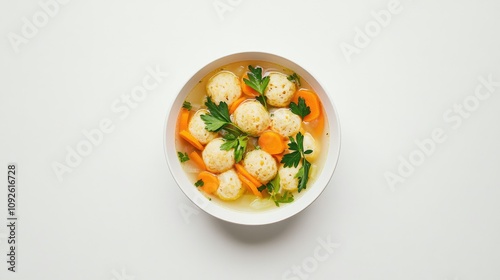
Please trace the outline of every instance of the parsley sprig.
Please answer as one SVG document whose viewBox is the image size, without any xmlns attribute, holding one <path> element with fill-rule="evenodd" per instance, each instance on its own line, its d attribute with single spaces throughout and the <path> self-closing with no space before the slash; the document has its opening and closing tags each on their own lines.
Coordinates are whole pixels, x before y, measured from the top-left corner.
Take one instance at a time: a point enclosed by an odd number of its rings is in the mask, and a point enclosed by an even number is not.
<svg viewBox="0 0 500 280">
<path fill-rule="evenodd" d="M 298 86 L 300 87 L 301 86 L 300 77 L 299 75 L 294 72 L 294 73 L 288 76 L 287 78 L 288 80 L 293 82 Z"/>
<path fill-rule="evenodd" d="M 250 72 L 247 73 L 249 79 L 244 78 L 243 81 L 244 79 L 245 84 L 249 86 L 260 94 L 256 99 L 267 109 L 267 103 L 264 94 L 264 92 L 268 84 L 270 79 L 269 76 L 263 77 L 262 76 L 262 69 L 263 68 L 259 67 L 254 68 L 253 66 L 249 65 L 248 68 Z"/>
<path fill-rule="evenodd" d="M 243 155 L 246 150 L 248 139 L 247 135 L 237 126 L 231 122 L 230 116 L 227 104 L 225 102 L 221 102 L 217 105 L 208 97 L 205 103 L 210 113 L 208 114 L 200 115 L 205 124 L 208 131 L 215 132 L 222 131 L 225 143 L 220 146 L 221 150 L 227 150 L 234 149 L 234 154 L 236 163 L 242 160 Z"/>
<path fill-rule="evenodd" d="M 226 102 L 220 102 L 218 106 L 212 101 L 210 97 L 208 97 L 205 103 L 210 113 L 211 114 L 205 114 L 201 115 L 201 118 L 205 123 L 207 131 L 216 132 L 220 130 L 231 123 L 228 107 Z"/>
<path fill-rule="evenodd" d="M 199 180 L 194 183 L 194 184 L 196 187 L 200 187 L 204 186 L 204 181 L 201 179 L 199 179 Z"/>
<path fill-rule="evenodd" d="M 246 135 L 238 136 L 237 137 L 232 134 L 226 134 L 225 136 L 224 134 L 225 143 L 221 145 L 220 149 L 223 150 L 229 150 L 233 148 L 234 149 L 235 161 L 237 163 L 242 160 L 244 152 L 246 151 L 246 149 L 248 141 L 248 137 Z"/>
<path fill-rule="evenodd" d="M 274 179 L 265 185 L 263 185 L 257 189 L 262 192 L 266 188 L 270 196 L 270 199 L 272 199 L 277 207 L 279 207 L 281 202 L 282 203 L 290 203 L 294 201 L 294 197 L 292 193 L 288 191 L 284 191 L 283 193 L 280 193 L 280 178 L 278 174 Z"/>
<path fill-rule="evenodd" d="M 190 159 L 187 153 L 186 152 L 184 153 L 178 151 L 178 156 L 181 163 L 183 163 L 189 160 Z"/>
<path fill-rule="evenodd" d="M 290 143 L 288 144 L 289 150 L 294 151 L 284 155 L 281 161 L 284 165 L 284 167 L 297 167 L 301 161 L 302 165 L 298 172 L 295 176 L 295 178 L 299 178 L 298 192 L 300 193 L 303 189 L 306 189 L 308 180 L 309 180 L 309 175 L 311 164 L 306 160 L 305 155 L 309 154 L 313 152 L 312 150 L 304 150 L 303 145 L 303 141 L 304 137 L 300 132 L 296 135 L 296 139 L 289 137 Z"/>
<path fill-rule="evenodd" d="M 309 105 L 308 107 L 305 101 L 302 97 L 300 97 L 298 98 L 298 102 L 297 104 L 293 102 L 290 103 L 290 108 L 292 112 L 293 113 L 299 116 L 303 119 L 305 119 L 303 118 L 311 113 L 311 112 Z"/>
<path fill-rule="evenodd" d="M 292 193 L 288 191 L 286 191 L 281 195 L 276 195 L 273 200 L 274 200 L 275 204 L 279 207 L 279 203 L 290 203 L 294 201 L 294 197 Z"/>
<path fill-rule="evenodd" d="M 192 106 L 190 102 L 186 101 L 185 102 L 184 100 L 183 105 L 182 107 L 187 110 L 190 111 L 192 108 Z"/>
</svg>

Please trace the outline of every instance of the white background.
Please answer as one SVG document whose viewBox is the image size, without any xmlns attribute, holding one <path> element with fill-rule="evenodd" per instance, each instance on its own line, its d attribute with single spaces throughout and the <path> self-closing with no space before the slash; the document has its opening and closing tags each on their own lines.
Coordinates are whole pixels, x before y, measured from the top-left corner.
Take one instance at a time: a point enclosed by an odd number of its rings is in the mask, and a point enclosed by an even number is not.
<svg viewBox="0 0 500 280">
<path fill-rule="evenodd" d="M 392 15 L 390 21 L 353 55 L 344 55 L 341 44 L 355 45 L 356 28 L 362 30 L 375 19 L 371 12 L 387 11 L 388 0 L 322 1 L 150 1 L 72 1 L 59 7 L 59 11 L 31 37 L 19 44 L 17 54 L 11 40 L 13 32 L 22 38 L 23 16 L 33 23 L 33 16 L 43 10 L 37 1 L 1 1 L 0 10 L 0 168 L 3 172 L 0 195 L 0 279 L 137 279 L 370 279 L 446 280 L 500 279 L 500 129 L 500 86 L 495 86 L 489 98 L 473 104 L 475 88 L 481 85 L 478 77 L 500 81 L 500 1 L 459 1 L 401 0 L 400 12 Z M 163 148 L 163 126 L 169 105 L 179 89 L 195 71 L 216 58 L 239 51 L 262 51 L 278 54 L 299 63 L 320 79 L 339 111 L 342 130 L 341 158 L 332 180 L 321 197 L 301 214 L 280 223 L 259 227 L 245 227 L 218 221 L 195 207 L 176 186 L 166 164 Z M 18 162 L 18 273 L 7 272 L 6 171 L 8 162 Z M 82 130 L 98 129 L 100 120 L 109 118 L 115 126 L 80 164 L 58 179 L 52 167 L 54 162 L 64 163 L 68 147 L 74 149 L 84 138 Z M 401 156 L 406 159 L 417 149 L 416 141 L 431 137 L 433 129 L 443 129 L 446 139 L 408 176 L 391 188 L 383 175 L 390 171 L 397 175 Z M 170 74 L 124 119 L 110 109 L 113 103 L 143 81 L 150 66 Z M 467 98 L 475 108 L 462 122 L 445 120 L 442 115 Z M 340 246 L 331 253 L 322 248 L 318 239 L 333 241 Z M 318 247 L 324 259 L 317 262 L 314 252 Z M 302 275 L 292 273 L 293 266 L 302 271 Z"/>
</svg>

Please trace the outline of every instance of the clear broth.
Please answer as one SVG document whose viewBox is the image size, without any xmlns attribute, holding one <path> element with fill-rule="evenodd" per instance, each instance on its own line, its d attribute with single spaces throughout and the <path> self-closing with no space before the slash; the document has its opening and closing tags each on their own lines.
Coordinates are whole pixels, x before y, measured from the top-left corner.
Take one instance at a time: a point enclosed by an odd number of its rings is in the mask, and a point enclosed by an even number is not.
<svg viewBox="0 0 500 280">
<path fill-rule="evenodd" d="M 192 117 L 197 110 L 201 108 L 205 108 L 204 104 L 206 97 L 206 84 L 209 79 L 218 72 L 224 70 L 233 72 L 236 76 L 240 77 L 248 70 L 248 65 L 263 67 L 263 76 L 270 72 L 280 72 L 289 75 L 294 73 L 293 69 L 288 69 L 279 65 L 270 62 L 260 61 L 241 61 L 223 66 L 213 70 L 200 80 L 196 86 L 191 90 L 185 100 L 191 103 L 192 107 L 190 117 Z M 309 181 L 308 180 L 307 188 L 299 193 L 293 191 L 294 199 L 297 200 L 312 187 L 317 177 L 321 171 L 327 156 L 324 151 L 328 151 L 328 145 L 329 141 L 328 120 L 322 107 L 324 118 L 323 133 L 319 136 L 315 136 L 314 138 L 320 148 L 320 152 L 318 156 L 312 163 Z M 262 201 L 260 207 L 252 207 L 252 202 L 259 198 L 247 191 L 239 198 L 234 201 L 224 201 L 220 199 L 215 195 L 209 195 L 200 190 L 210 201 L 231 209 L 248 212 L 260 211 L 275 208 L 275 204 L 271 201 L 267 202 Z M 193 184 L 193 189 L 198 174 L 201 170 L 190 160 L 181 164 L 188 178 Z M 177 151 L 189 153 L 196 149 L 179 137 L 176 132 L 175 143 Z M 301 77 L 300 80 L 301 85 L 298 89 L 303 89 L 315 91 L 306 80 Z M 310 132 L 316 121 L 308 122 L 303 122 L 302 127 L 306 132 Z M 247 151 L 252 150 L 256 143 L 249 140 Z M 280 204 L 280 207 L 286 207 L 288 203 Z M 269 200 L 267 197 L 262 200 Z"/>
</svg>

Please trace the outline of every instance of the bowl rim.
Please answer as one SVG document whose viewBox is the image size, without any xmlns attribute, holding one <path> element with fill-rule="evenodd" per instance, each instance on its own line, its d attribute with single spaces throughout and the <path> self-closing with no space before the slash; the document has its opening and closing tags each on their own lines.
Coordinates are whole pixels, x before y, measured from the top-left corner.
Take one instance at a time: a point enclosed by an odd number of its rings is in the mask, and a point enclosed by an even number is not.
<svg viewBox="0 0 500 280">
<path fill-rule="evenodd" d="M 243 225 L 262 225 L 275 223 L 290 218 L 310 206 L 321 194 L 325 190 L 332 178 L 340 157 L 341 139 L 341 130 L 338 112 L 330 96 L 318 79 L 308 70 L 292 60 L 269 52 L 246 51 L 232 53 L 213 59 L 187 78 L 175 95 L 168 107 L 163 130 L 163 146 L 168 168 L 180 190 L 200 209 L 214 217 L 227 222 Z M 252 212 L 242 211 L 229 208 L 210 201 L 199 191 L 189 181 L 177 157 L 177 152 L 175 148 L 175 136 L 178 113 L 182 106 L 176 109 L 176 104 L 183 102 L 189 93 L 199 80 L 215 69 L 228 64 L 246 60 L 257 61 L 267 61 L 293 70 L 302 77 L 307 76 L 307 80 L 315 92 L 324 96 L 320 97 L 324 111 L 327 116 L 330 136 L 329 135 L 328 153 L 336 155 L 326 159 L 318 177 L 300 198 L 292 203 L 283 207 L 277 207 L 267 210 Z M 174 140 L 168 141 L 172 135 L 169 130 L 173 126 Z M 169 153 L 169 149 L 173 146 L 173 150 Z"/>
</svg>

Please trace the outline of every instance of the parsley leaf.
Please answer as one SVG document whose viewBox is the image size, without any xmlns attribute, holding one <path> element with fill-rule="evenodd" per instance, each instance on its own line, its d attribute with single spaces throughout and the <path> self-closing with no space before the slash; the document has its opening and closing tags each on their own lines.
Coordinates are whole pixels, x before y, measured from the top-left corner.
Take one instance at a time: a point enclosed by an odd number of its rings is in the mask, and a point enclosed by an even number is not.
<svg viewBox="0 0 500 280">
<path fill-rule="evenodd" d="M 210 113 L 211 114 L 205 114 L 201 115 L 201 119 L 205 122 L 206 127 L 205 128 L 209 131 L 213 132 L 218 131 L 226 125 L 231 123 L 228 107 L 225 102 L 220 102 L 218 106 L 212 101 L 210 97 L 208 97 L 205 103 Z"/>
<path fill-rule="evenodd" d="M 259 191 L 263 191 L 264 189 L 268 189 L 267 190 L 270 195 L 270 199 L 272 199 L 278 208 L 280 203 L 289 203 L 294 201 L 294 197 L 293 196 L 290 192 L 286 191 L 282 194 L 280 192 L 280 178 L 278 174 L 274 179 L 267 184 L 262 186 L 258 188 Z"/>
<path fill-rule="evenodd" d="M 257 91 L 260 95 L 261 96 L 256 97 L 257 100 L 262 103 L 262 104 L 267 110 L 267 105 L 266 100 L 264 94 L 265 89 L 269 83 L 270 78 L 268 77 L 270 76 L 262 77 L 262 68 L 260 67 L 255 68 L 249 64 L 248 68 L 250 72 L 247 73 L 249 79 L 243 78 L 245 79 L 243 79 L 246 85 Z"/>
<path fill-rule="evenodd" d="M 197 181 L 193 184 L 197 187 L 200 187 L 204 185 L 204 181 L 201 179 Z"/>
<path fill-rule="evenodd" d="M 230 139 L 224 138 L 225 140 L 223 144 L 220 147 L 221 150 L 225 150 L 227 151 L 231 149 L 235 149 L 237 147 L 238 143 L 238 139 Z"/>
<path fill-rule="evenodd" d="M 306 189 L 308 180 L 309 180 L 309 173 L 311 166 L 311 165 L 304 157 L 303 162 L 303 164 L 299 171 L 295 176 L 297 178 L 299 178 L 298 190 L 299 194 L 303 189 Z"/>
<path fill-rule="evenodd" d="M 187 153 L 178 152 L 178 156 L 181 163 L 188 161 L 190 159 Z"/>
<path fill-rule="evenodd" d="M 298 192 L 300 192 L 304 189 L 306 189 L 307 183 L 309 179 L 309 172 L 312 165 L 305 159 L 305 155 L 312 153 L 312 150 L 308 150 L 304 151 L 303 142 L 304 136 L 299 132 L 296 136 L 296 138 L 290 137 L 289 150 L 293 152 L 284 155 L 281 161 L 284 165 L 284 167 L 297 167 L 302 160 L 302 165 L 299 170 L 295 177 L 295 178 L 299 178 Z"/>
<path fill-rule="evenodd" d="M 294 73 L 288 76 L 287 78 L 288 80 L 293 82 L 297 84 L 296 85 L 300 87 L 301 86 L 300 77 L 299 75 L 294 72 Z"/>
<path fill-rule="evenodd" d="M 268 192 L 271 196 L 279 191 L 280 187 L 280 179 L 279 174 L 275 176 L 275 178 L 265 185 L 268 191 Z"/>
<path fill-rule="evenodd" d="M 289 150 L 293 152 L 284 155 L 281 161 L 284 165 L 284 167 L 296 167 L 299 165 L 301 158 L 302 160 L 303 142 L 303 136 L 300 132 L 296 135 L 296 139 L 292 138 L 294 137 L 289 137 L 290 141 L 290 143 L 288 143 Z"/>
<path fill-rule="evenodd" d="M 249 69 L 248 75 L 249 79 L 244 79 L 245 84 L 246 84 L 255 90 L 262 95 L 269 82 L 269 76 L 267 76 L 263 78 L 262 75 L 262 68 L 260 67 L 255 68 L 250 65 L 249 65 L 248 69 Z"/>
<path fill-rule="evenodd" d="M 279 207 L 279 203 L 290 203 L 294 201 L 294 197 L 292 193 L 288 191 L 286 191 L 282 194 L 284 195 L 277 196 L 275 200 L 274 200 L 276 205 Z"/>
<path fill-rule="evenodd" d="M 305 101 L 302 97 L 300 97 L 298 98 L 298 102 L 297 104 L 293 102 L 290 103 L 290 108 L 292 112 L 293 113 L 299 116 L 303 119 L 305 116 L 309 115 L 311 111 L 309 105 L 308 107 Z"/>
<path fill-rule="evenodd" d="M 284 167 L 297 167 L 300 162 L 301 158 L 301 155 L 299 151 L 295 151 L 284 155 L 281 162 L 282 163 L 284 164 Z M 290 147 L 290 144 L 289 145 Z"/>
<path fill-rule="evenodd" d="M 299 151 L 302 152 L 303 150 L 303 142 L 304 136 L 299 132 L 296 136 L 297 146 Z"/>
<path fill-rule="evenodd" d="M 190 102 L 186 101 L 185 100 L 182 107 L 188 110 L 189 112 L 192 108 L 192 106 Z"/>
<path fill-rule="evenodd" d="M 201 118 L 205 123 L 205 129 L 212 132 L 218 131 L 222 128 L 227 124 L 226 122 L 218 119 L 212 115 L 205 114 L 200 116 Z"/>
<path fill-rule="evenodd" d="M 234 153 L 235 161 L 237 162 L 241 161 L 243 155 L 246 150 L 248 139 L 247 135 L 237 126 L 231 122 L 230 116 L 227 104 L 225 102 L 221 102 L 217 105 L 208 97 L 205 103 L 210 113 L 210 114 L 201 115 L 201 119 L 205 122 L 205 127 L 208 131 L 217 132 L 222 130 L 222 134 L 225 141 L 220 148 L 222 150 L 227 150 L 234 149 Z"/>
<path fill-rule="evenodd" d="M 243 157 L 244 152 L 245 153 L 248 141 L 248 137 L 246 136 L 242 136 L 238 138 L 238 144 L 235 150 L 235 162 L 237 163 L 241 161 Z"/>
<path fill-rule="evenodd" d="M 243 155 L 246 150 L 247 145 L 248 141 L 248 137 L 246 135 L 240 136 L 236 138 L 231 134 L 227 134 L 224 138 L 225 139 L 225 143 L 221 145 L 220 149 L 228 151 L 226 150 L 234 149 L 234 155 L 236 164 L 237 163 L 241 161 L 243 157 Z"/>
</svg>

